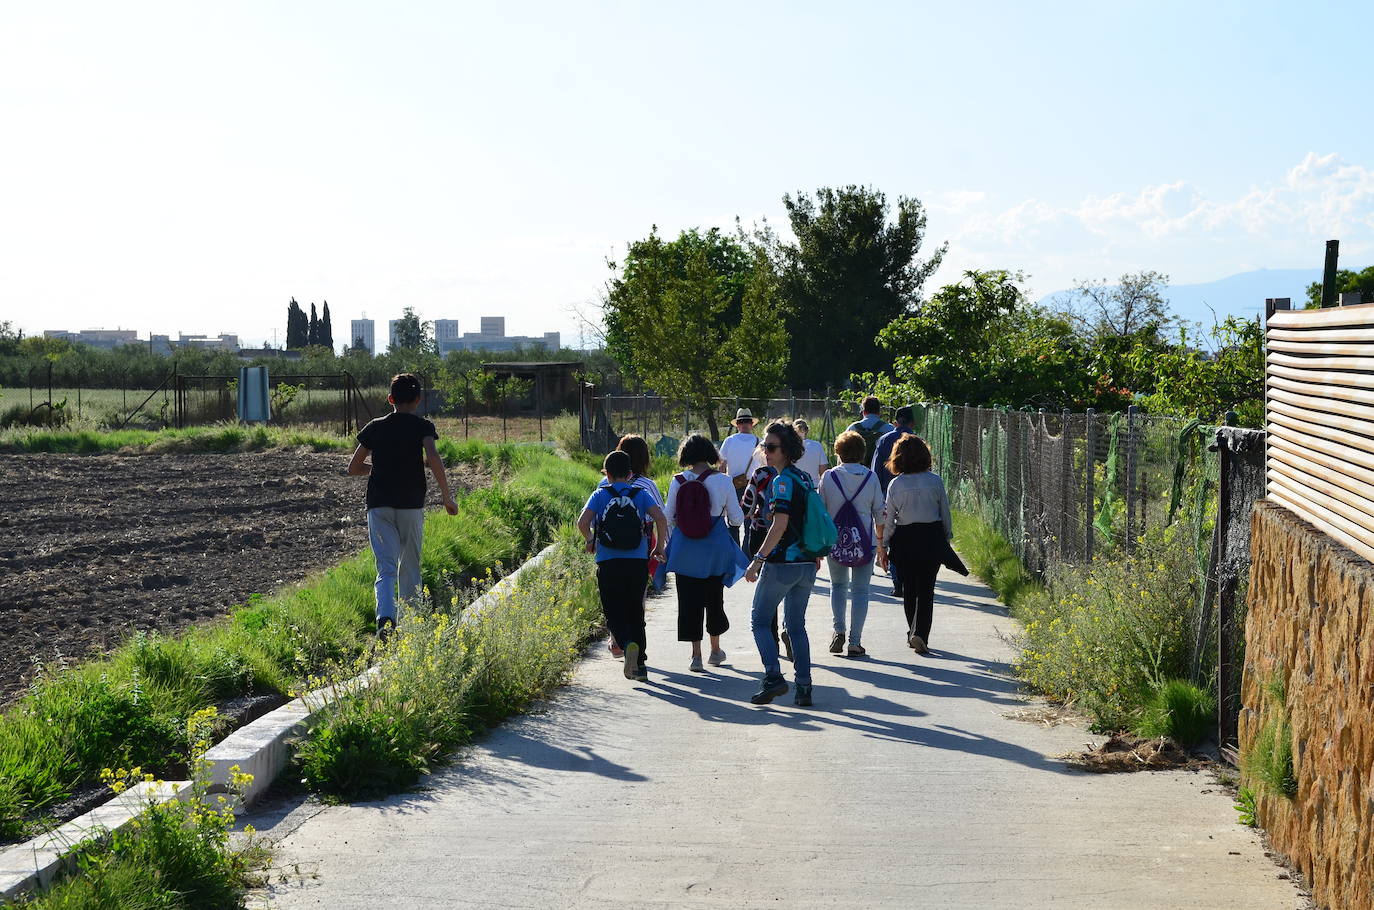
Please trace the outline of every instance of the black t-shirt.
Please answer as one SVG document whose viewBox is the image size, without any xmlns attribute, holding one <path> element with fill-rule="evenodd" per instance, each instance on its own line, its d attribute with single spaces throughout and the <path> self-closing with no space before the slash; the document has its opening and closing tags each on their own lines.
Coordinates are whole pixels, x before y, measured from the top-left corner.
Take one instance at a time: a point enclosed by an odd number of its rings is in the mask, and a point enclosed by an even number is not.
<svg viewBox="0 0 1374 910">
<path fill-rule="evenodd" d="M 429 420 L 407 412 L 393 412 L 369 422 L 357 436 L 358 443 L 371 451 L 372 467 L 368 482 L 366 504 L 369 509 L 383 507 L 411 509 L 424 507 L 426 487 L 423 438 L 438 437 L 435 425 Z"/>
</svg>

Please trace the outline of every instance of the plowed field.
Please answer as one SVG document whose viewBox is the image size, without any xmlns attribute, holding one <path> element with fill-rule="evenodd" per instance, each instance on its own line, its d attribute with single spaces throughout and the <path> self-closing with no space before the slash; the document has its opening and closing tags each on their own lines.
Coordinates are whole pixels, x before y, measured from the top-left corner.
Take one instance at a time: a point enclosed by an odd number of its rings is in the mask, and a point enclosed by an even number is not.
<svg viewBox="0 0 1374 910">
<path fill-rule="evenodd" d="M 366 546 L 365 479 L 345 476 L 347 454 L 275 453 L 63 456 L 59 455 L 0 455 L 0 702 L 12 699 L 32 676 L 34 661 L 75 660 L 114 646 L 134 630 L 172 631 L 221 614 L 253 593 L 268 593 L 328 566 Z M 431 481 L 430 497 L 439 502 Z"/>
</svg>

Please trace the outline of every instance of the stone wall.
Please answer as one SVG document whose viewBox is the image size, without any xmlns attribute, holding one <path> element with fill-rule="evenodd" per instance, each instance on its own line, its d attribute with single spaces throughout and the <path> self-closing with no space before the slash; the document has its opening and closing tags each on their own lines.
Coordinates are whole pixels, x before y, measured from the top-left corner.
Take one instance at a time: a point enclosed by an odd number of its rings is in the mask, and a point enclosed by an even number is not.
<svg viewBox="0 0 1374 910">
<path fill-rule="evenodd" d="M 1320 906 L 1347 910 L 1374 910 L 1374 566 L 1284 509 L 1269 502 L 1258 503 L 1253 514 L 1251 567 L 1239 732 L 1244 784 L 1257 791 L 1259 820 L 1272 842 L 1306 877 Z M 1292 800 L 1257 783 L 1250 762 L 1251 748 L 1267 723 L 1272 725 L 1285 712 L 1291 729 L 1297 790 Z M 1273 681 L 1287 682 L 1283 706 L 1276 705 Z"/>
</svg>

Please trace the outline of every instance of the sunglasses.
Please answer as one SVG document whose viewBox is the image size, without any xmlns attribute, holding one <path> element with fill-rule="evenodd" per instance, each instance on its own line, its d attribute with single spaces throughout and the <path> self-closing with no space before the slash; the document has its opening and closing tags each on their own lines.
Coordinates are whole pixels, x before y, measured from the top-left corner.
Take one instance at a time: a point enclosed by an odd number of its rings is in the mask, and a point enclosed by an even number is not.
<svg viewBox="0 0 1374 910">
<path fill-rule="evenodd" d="M 768 452 L 772 452 L 781 449 L 782 445 L 779 443 L 761 443 L 761 448 Z"/>
</svg>

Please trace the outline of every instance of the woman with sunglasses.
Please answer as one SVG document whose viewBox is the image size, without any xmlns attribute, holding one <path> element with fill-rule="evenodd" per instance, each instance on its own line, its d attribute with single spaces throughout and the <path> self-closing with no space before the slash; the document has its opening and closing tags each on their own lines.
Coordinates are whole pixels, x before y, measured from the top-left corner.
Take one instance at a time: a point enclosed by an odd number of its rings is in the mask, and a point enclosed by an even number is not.
<svg viewBox="0 0 1374 910">
<path fill-rule="evenodd" d="M 752 604 L 751 626 L 765 671 L 760 690 L 750 698 L 753 704 L 766 704 L 787 692 L 788 686 L 781 672 L 779 651 L 771 627 L 779 605 L 783 604 L 785 623 L 791 638 L 795 684 L 794 705 L 812 705 L 811 663 L 805 616 L 820 560 L 804 555 L 800 546 L 800 524 L 805 513 L 806 495 L 815 495 L 813 483 L 795 464 L 804 454 L 804 443 L 790 423 L 776 422 L 768 426 L 762 447 L 768 464 L 778 470 L 769 487 L 770 522 L 768 532 L 755 553 L 744 578 L 758 584 Z"/>
</svg>

